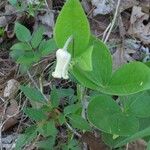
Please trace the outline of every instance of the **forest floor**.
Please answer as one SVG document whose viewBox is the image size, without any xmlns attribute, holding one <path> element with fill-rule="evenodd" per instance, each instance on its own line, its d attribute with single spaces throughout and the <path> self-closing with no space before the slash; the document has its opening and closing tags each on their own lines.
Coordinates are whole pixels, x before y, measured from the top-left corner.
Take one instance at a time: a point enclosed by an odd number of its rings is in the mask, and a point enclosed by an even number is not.
<svg viewBox="0 0 150 150">
<path fill-rule="evenodd" d="M 4 93 L 9 81 L 13 79 L 13 88 L 17 88 L 20 84 L 32 82 L 32 78 L 27 74 L 22 74 L 18 71 L 19 66 L 10 56 L 11 48 L 13 44 L 17 42 L 14 30 L 14 26 L 15 22 L 19 22 L 28 28 L 33 33 L 39 25 L 44 25 L 46 29 L 45 33 L 43 35 L 44 38 L 49 39 L 53 37 L 53 30 L 55 22 L 59 12 L 64 4 L 64 0 L 43 0 L 40 9 L 37 5 L 38 0 L 20 0 L 20 3 L 24 3 L 25 8 L 21 9 L 14 7 L 6 0 L 1 0 L 0 3 L 0 148 L 7 150 L 11 150 L 14 145 L 19 134 L 23 132 L 26 127 L 33 123 L 30 119 L 28 119 L 22 111 L 25 106 L 30 104 L 26 101 L 22 100 L 20 93 L 15 91 L 11 96 L 7 97 Z M 143 62 L 146 62 L 150 60 L 150 0 L 109 0 L 113 2 L 105 4 L 100 3 L 106 0 L 82 0 L 82 4 L 90 23 L 92 33 L 101 40 L 105 39 L 113 57 L 113 68 L 115 69 L 124 64 L 135 60 Z M 71 81 L 57 80 L 48 77 L 52 69 L 55 58 L 55 53 L 42 58 L 41 61 L 34 65 L 30 75 L 32 76 L 37 83 L 39 82 L 41 73 L 43 76 L 43 88 L 46 94 L 52 83 L 57 87 L 70 88 L 74 89 L 74 85 Z M 145 150 L 145 143 L 140 140 L 133 143 L 129 144 L 126 150 Z M 92 135 L 83 136 L 84 142 L 91 144 L 90 140 L 96 141 L 96 137 Z M 26 150 L 36 149 L 32 144 Z M 101 150 L 97 148 L 91 150 Z"/>
</svg>

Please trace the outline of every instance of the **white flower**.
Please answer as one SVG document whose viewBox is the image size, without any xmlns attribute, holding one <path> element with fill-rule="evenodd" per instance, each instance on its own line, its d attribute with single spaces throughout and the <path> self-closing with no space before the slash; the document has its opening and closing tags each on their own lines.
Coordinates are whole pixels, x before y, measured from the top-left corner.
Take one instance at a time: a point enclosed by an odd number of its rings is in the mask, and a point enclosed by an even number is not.
<svg viewBox="0 0 150 150">
<path fill-rule="evenodd" d="M 53 77 L 56 78 L 60 78 L 67 79 L 69 78 L 68 73 L 69 66 L 71 59 L 71 54 L 65 50 L 63 49 L 58 49 L 56 53 L 56 61 L 57 59 L 55 70 L 52 74 Z"/>
<path fill-rule="evenodd" d="M 67 40 L 63 48 L 62 49 L 58 49 L 56 52 L 56 65 L 55 70 L 52 74 L 53 77 L 56 78 L 60 78 L 67 79 L 69 78 L 68 74 L 69 66 L 71 59 L 71 55 L 67 50 L 68 46 L 72 40 L 72 36 L 70 36 Z"/>
</svg>

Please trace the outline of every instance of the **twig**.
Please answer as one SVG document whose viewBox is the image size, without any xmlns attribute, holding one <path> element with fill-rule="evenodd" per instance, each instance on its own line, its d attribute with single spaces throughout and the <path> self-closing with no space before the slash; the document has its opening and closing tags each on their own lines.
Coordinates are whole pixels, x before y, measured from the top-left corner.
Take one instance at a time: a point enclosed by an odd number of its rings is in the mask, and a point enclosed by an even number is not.
<svg viewBox="0 0 150 150">
<path fill-rule="evenodd" d="M 67 127 L 77 136 L 81 138 L 82 137 L 80 133 L 79 133 L 74 129 L 70 126 L 71 125 L 66 122 Z"/>
<path fill-rule="evenodd" d="M 34 80 L 32 76 L 28 70 L 27 73 L 30 79 L 36 88 L 39 89 L 38 85 L 37 84 Z"/>
<path fill-rule="evenodd" d="M 103 34 L 102 42 L 103 41 L 104 41 L 107 33 L 111 26 L 111 23 L 110 23 L 105 30 Z"/>
<path fill-rule="evenodd" d="M 47 97 L 43 94 L 37 84 L 34 80 L 32 76 L 28 70 L 27 73 L 30 79 L 38 91 L 40 91 L 43 96 L 44 97 L 46 101 L 48 101 Z"/>
<path fill-rule="evenodd" d="M 112 21 L 111 26 L 106 37 L 104 41 L 104 43 L 106 43 L 108 39 L 113 28 L 116 21 L 117 16 L 120 4 L 121 0 L 118 0 L 116 9 L 113 20 Z"/>
<path fill-rule="evenodd" d="M 4 98 L 0 96 L 0 98 L 4 103 L 5 101 L 5 99 Z"/>
<path fill-rule="evenodd" d="M 127 143 L 126 148 L 126 150 L 130 149 L 129 148 L 129 143 Z"/>
<path fill-rule="evenodd" d="M 32 76 L 28 70 L 27 73 L 30 79 L 36 88 L 38 90 L 39 90 L 47 102 L 48 101 L 49 101 L 47 97 L 43 94 L 37 84 L 34 80 Z"/>
</svg>

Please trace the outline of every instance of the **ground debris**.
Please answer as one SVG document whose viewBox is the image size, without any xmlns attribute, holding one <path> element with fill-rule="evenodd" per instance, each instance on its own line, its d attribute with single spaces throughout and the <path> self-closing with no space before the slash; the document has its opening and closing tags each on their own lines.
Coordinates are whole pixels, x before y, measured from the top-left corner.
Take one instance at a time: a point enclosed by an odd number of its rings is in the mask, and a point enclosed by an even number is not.
<svg viewBox="0 0 150 150">
<path fill-rule="evenodd" d="M 110 11 L 111 13 L 114 8 L 114 3 L 115 5 L 114 0 L 92 0 L 92 5 L 96 7 L 93 12 L 94 17 L 95 16 L 99 14 L 101 14 L 105 15 L 110 13 Z"/>
<path fill-rule="evenodd" d="M 141 40 L 144 44 L 150 44 L 150 27 L 149 16 L 150 18 L 149 14 L 144 13 L 142 12 L 142 8 L 140 7 L 134 6 L 132 10 L 132 12 L 130 20 L 130 26 L 128 32 L 128 34 L 135 38 L 137 38 Z"/>
<path fill-rule="evenodd" d="M 7 98 L 5 97 L 9 98 L 13 98 L 17 91 L 18 91 L 20 84 L 17 80 L 13 79 L 12 79 L 8 81 L 7 80 L 7 84 L 4 90 L 4 97 Z"/>
</svg>

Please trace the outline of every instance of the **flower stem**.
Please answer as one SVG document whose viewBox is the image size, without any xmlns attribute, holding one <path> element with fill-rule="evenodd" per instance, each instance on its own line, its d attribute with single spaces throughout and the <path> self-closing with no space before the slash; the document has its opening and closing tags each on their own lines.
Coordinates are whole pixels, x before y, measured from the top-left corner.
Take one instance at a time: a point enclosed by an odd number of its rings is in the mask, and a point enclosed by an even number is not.
<svg viewBox="0 0 150 150">
<path fill-rule="evenodd" d="M 73 39 L 73 36 L 70 36 L 67 40 L 63 48 L 65 51 L 66 51 L 69 45 Z"/>
</svg>

